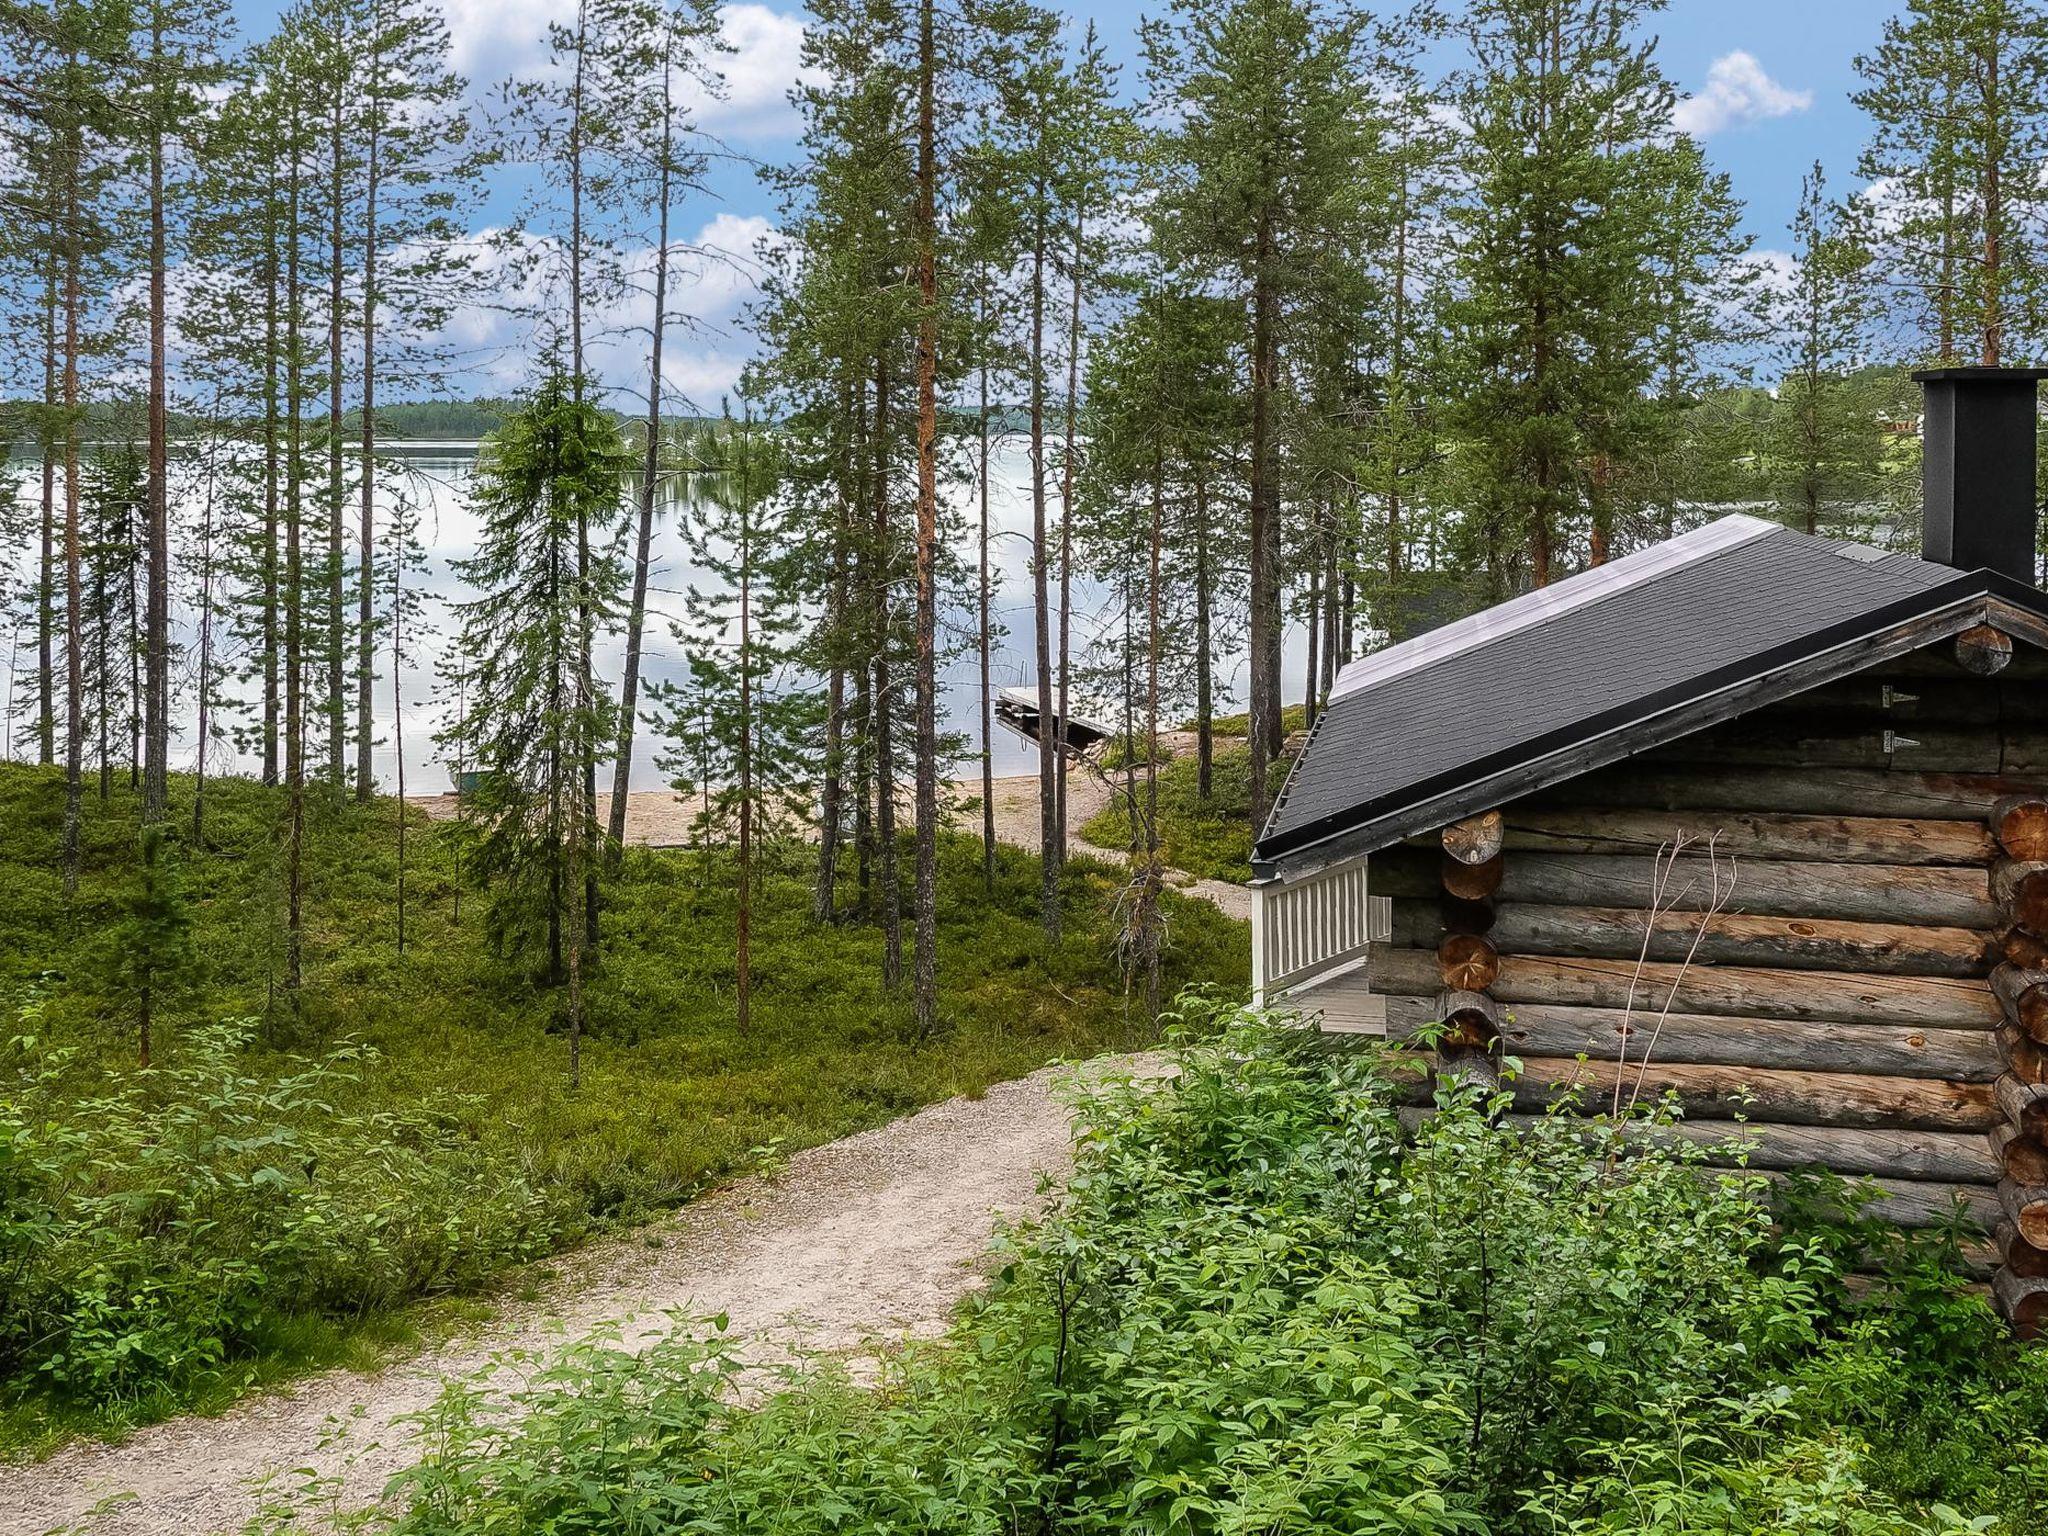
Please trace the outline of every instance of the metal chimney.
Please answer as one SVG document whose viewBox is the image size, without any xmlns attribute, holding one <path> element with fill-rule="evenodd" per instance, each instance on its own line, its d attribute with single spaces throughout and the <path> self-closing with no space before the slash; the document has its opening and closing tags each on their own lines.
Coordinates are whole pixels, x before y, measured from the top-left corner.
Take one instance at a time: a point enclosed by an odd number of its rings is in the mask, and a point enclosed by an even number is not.
<svg viewBox="0 0 2048 1536">
<path fill-rule="evenodd" d="M 1922 558 L 1965 570 L 1992 569 L 2031 586 L 2036 583 L 2036 381 L 2048 375 L 2048 370 L 1958 366 L 1912 374 L 1924 388 Z"/>
</svg>

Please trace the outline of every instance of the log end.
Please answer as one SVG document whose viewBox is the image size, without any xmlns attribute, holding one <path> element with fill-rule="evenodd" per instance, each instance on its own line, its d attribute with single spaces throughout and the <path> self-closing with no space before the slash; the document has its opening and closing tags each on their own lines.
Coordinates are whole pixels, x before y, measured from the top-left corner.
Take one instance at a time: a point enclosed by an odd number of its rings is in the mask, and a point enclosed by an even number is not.
<svg viewBox="0 0 2048 1536">
<path fill-rule="evenodd" d="M 1477 863 L 1466 863 L 1447 853 L 1442 861 L 1441 882 L 1443 891 L 1453 898 L 1466 901 L 1478 901 L 1490 897 L 1499 889 L 1504 873 L 1504 858 L 1497 851 L 1492 857 Z M 2044 889 L 2043 913 L 2048 913 L 2048 889 Z"/>
<path fill-rule="evenodd" d="M 1499 956 L 1492 942 L 1480 935 L 1450 933 L 1438 944 L 1437 955 L 1444 987 L 1451 992 L 1485 992 L 1497 980 L 1500 967 Z"/>
<path fill-rule="evenodd" d="M 1992 1285 L 1995 1305 L 2022 1340 L 2039 1339 L 2048 1323 L 2048 1279 L 2023 1277 L 2008 1269 L 1999 1272 Z"/>
<path fill-rule="evenodd" d="M 1989 819 L 1992 833 L 2007 855 L 2015 860 L 2036 861 L 2048 859 L 2048 798 L 2035 795 L 2014 795 L 2001 798 L 1994 806 Z"/>
<path fill-rule="evenodd" d="M 2000 1204 L 2020 1239 L 2036 1249 L 2048 1249 L 2048 1187 L 2022 1184 L 2012 1179 L 2002 1180 L 1998 1188 Z"/>
<path fill-rule="evenodd" d="M 2003 670 L 2013 658 L 2013 643 L 2010 637 L 1991 625 L 1976 625 L 1958 634 L 1955 641 L 1956 662 L 1966 671 L 1978 676 L 1991 676 Z"/>
<path fill-rule="evenodd" d="M 1442 846 L 1448 856 L 1461 864 L 1478 865 L 1495 858 L 1502 852 L 1504 840 L 1504 816 L 1498 808 L 1444 826 L 1441 835 Z"/>
</svg>

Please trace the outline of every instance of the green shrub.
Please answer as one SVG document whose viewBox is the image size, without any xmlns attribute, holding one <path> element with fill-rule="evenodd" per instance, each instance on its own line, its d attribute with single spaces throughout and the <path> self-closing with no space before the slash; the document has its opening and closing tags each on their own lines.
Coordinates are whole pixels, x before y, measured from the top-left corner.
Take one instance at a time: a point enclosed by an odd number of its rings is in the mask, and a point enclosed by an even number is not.
<svg viewBox="0 0 2048 1536">
<path fill-rule="evenodd" d="M 245 1021 L 187 1031 L 174 1064 L 136 1072 L 83 1095 L 74 1080 L 88 1070 L 74 1052 L 19 1035 L 6 1048 L 10 1086 L 0 1103 L 0 1370 L 100 1404 L 189 1389 L 259 1348 L 283 1316 L 351 1317 L 410 1297 L 475 1286 L 505 1264 L 544 1251 L 561 1218 L 512 1161 L 461 1132 L 456 1103 L 355 1111 L 334 1104 L 375 1054 L 350 1046 L 315 1060 L 285 1059 L 278 1076 L 250 1076 L 242 1055 L 254 1025 Z"/>
<path fill-rule="evenodd" d="M 1705 1169 L 1701 1149 L 1561 1118 L 1507 1131 L 1473 1097 L 1445 1096 L 1418 1126 L 1383 1058 L 1246 1022 L 1215 1043 L 1181 1049 L 1170 1083 L 1108 1082 L 1082 1105 L 1075 1173 L 1050 1217 L 1004 1243 L 995 1285 L 965 1308 L 948 1342 L 891 1355 L 865 1390 L 828 1363 L 747 1407 L 720 1327 L 680 1327 L 640 1358 L 596 1339 L 501 1396 L 492 1384 L 459 1384 L 422 1421 L 433 1455 L 395 1484 L 399 1507 L 377 1522 L 411 1536 L 511 1531 L 680 1533 L 1059 1532 L 1290 1536 L 1326 1533 L 1820 1533 L 2035 1532 L 2048 1511 L 2041 1429 L 2048 1357 L 2015 1349 L 1927 1249 L 1913 1278 L 1881 1277 L 1870 1302 L 1846 1311 L 1832 1240 L 1774 1222 L 1745 1179 Z M 1929 1307 L 1948 1314 L 1936 1333 L 1975 1328 L 1981 1347 L 1965 1358 L 1918 1331 Z"/>
</svg>

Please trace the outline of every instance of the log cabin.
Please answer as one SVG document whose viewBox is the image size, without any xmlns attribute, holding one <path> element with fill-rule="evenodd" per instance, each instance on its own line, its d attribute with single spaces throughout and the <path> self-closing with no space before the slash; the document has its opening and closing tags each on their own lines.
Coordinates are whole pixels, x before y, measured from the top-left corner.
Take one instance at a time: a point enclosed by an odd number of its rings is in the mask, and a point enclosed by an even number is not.
<svg viewBox="0 0 2048 1536">
<path fill-rule="evenodd" d="M 1254 845 L 1254 987 L 1259 1000 L 1328 1030 L 1405 1039 L 1427 1029 L 1436 1073 L 1498 1081 L 1502 1057 L 1522 1062 L 1506 1082 L 1514 1113 L 1536 1113 L 1561 1099 L 1595 1112 L 1673 1094 L 1686 1112 L 1679 1131 L 1765 1175 L 1814 1164 L 1879 1186 L 1874 1213 L 1910 1225 L 1962 1215 L 1982 1230 L 1995 1303 L 2023 1334 L 2048 1328 L 2048 596 L 2037 585 L 2036 372 L 1957 368 L 1925 373 L 1923 540 L 1918 558 L 1732 515 L 1345 665 Z"/>
</svg>

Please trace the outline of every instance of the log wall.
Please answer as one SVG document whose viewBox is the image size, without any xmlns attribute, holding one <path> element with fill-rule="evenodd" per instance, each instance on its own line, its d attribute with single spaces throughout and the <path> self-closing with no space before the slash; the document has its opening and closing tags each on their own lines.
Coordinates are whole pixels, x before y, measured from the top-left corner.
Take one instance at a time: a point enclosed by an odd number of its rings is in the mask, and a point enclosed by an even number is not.
<svg viewBox="0 0 2048 1536">
<path fill-rule="evenodd" d="M 1993 1296 L 2018 1328 L 2032 1335 L 2048 1324 L 2048 656 L 2023 646 L 2006 666 L 1995 646 L 1947 643 L 1372 856 L 1371 890 L 1393 899 L 1391 941 L 1374 949 L 1366 975 L 1395 1040 L 1438 1030 L 1438 1072 L 1492 1081 L 1507 1053 L 1524 1065 L 1510 1089 L 1515 1114 L 1536 1113 L 1564 1094 L 1595 1112 L 1627 1099 L 1675 1094 L 1688 1115 L 1680 1133 L 1723 1151 L 1731 1134 L 1748 1144 L 1748 1166 L 1773 1174 L 1810 1163 L 1883 1182 L 1882 1213 L 1905 1224 L 1929 1223 L 1959 1204 L 1997 1243 Z"/>
</svg>

